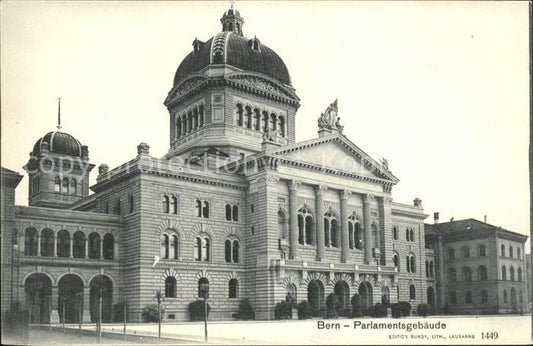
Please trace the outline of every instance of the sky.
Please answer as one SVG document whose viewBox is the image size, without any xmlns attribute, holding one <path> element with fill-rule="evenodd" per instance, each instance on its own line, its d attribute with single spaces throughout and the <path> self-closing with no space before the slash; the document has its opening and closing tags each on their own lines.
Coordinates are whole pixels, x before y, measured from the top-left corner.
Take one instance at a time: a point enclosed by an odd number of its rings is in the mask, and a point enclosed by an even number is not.
<svg viewBox="0 0 533 346">
<path fill-rule="evenodd" d="M 296 122 L 296 141 L 317 137 L 316 119 L 336 97 L 339 101 L 339 115 L 347 137 L 375 159 L 387 158 L 392 172 L 401 180 L 392 190 L 394 201 L 409 204 L 417 197 L 422 199 L 428 223 L 433 223 L 433 212 L 439 211 L 441 221 L 488 217 L 489 223 L 529 236 L 528 138 L 529 120 L 528 7 L 527 1 L 507 2 L 331 2 L 269 2 L 235 1 L 235 7 L 244 18 L 243 35 L 257 38 L 278 53 L 288 67 L 294 87 L 301 100 Z M 61 97 L 62 130 L 71 134 L 88 146 L 91 162 L 97 166 L 104 162 L 113 168 L 136 156 L 136 146 L 143 141 L 151 145 L 151 154 L 161 158 L 169 148 L 169 116 L 163 102 L 172 85 L 174 74 L 181 61 L 191 51 L 194 38 L 206 41 L 221 30 L 220 18 L 231 2 L 103 2 L 1 1 L 1 165 L 21 173 L 35 142 L 57 125 L 57 98 Z M 16 204 L 27 205 L 28 181 L 26 176 L 17 189 Z M 96 182 L 96 168 L 91 175 L 91 183 Z"/>
</svg>

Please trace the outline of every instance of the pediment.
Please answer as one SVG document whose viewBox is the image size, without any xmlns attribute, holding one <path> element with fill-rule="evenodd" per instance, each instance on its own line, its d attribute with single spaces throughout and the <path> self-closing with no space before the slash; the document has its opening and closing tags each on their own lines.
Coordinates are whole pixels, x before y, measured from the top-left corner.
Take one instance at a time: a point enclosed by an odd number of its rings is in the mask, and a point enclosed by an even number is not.
<svg viewBox="0 0 533 346">
<path fill-rule="evenodd" d="M 333 135 L 291 145 L 270 153 L 282 159 L 287 163 L 297 164 L 301 166 L 308 166 L 318 170 L 329 171 L 336 171 L 340 173 L 352 174 L 356 176 L 387 180 L 395 183 L 399 180 L 380 164 L 365 153 L 342 135 L 336 134 Z"/>
</svg>

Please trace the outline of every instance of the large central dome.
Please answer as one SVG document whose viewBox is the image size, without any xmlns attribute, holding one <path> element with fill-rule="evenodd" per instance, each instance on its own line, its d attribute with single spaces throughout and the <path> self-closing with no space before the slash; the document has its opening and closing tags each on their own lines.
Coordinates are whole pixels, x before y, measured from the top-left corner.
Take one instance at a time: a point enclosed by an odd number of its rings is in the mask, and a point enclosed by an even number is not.
<svg viewBox="0 0 533 346">
<path fill-rule="evenodd" d="M 257 72 L 276 79 L 284 84 L 291 85 L 290 76 L 286 66 L 282 59 L 271 49 L 260 42 L 257 38 L 249 39 L 242 36 L 242 25 L 244 21 L 237 10 L 231 9 L 225 12 L 221 20 L 223 27 L 223 31 L 217 34 L 206 42 L 195 39 L 193 43 L 193 51 L 187 55 L 178 68 L 174 80 L 174 87 L 178 84 L 190 74 L 197 73 L 209 65 L 227 64 L 240 69 Z"/>
</svg>

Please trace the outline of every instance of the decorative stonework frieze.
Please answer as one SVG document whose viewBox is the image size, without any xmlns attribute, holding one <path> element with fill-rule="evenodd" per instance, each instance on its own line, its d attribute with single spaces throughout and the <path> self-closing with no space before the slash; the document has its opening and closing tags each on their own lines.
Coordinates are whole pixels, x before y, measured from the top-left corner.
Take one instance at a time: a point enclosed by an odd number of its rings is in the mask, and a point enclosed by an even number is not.
<svg viewBox="0 0 533 346">
<path fill-rule="evenodd" d="M 289 182 L 289 186 L 290 190 L 298 190 L 298 189 L 301 185 L 302 184 L 301 181 L 297 180 L 292 180 Z"/>
<path fill-rule="evenodd" d="M 297 202 L 298 206 L 303 207 L 301 206 L 308 208 L 312 210 L 314 210 L 315 206 L 315 202 L 314 200 L 302 197 L 298 197 Z"/>
</svg>

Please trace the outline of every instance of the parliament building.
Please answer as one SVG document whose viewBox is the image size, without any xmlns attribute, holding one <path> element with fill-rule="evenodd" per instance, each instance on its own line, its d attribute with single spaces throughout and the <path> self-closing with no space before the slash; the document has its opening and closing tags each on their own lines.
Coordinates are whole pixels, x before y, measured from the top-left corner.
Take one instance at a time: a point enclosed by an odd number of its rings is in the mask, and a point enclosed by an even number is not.
<svg viewBox="0 0 533 346">
<path fill-rule="evenodd" d="M 126 302 L 129 322 L 141 322 L 143 307 L 156 303 L 156 291 L 161 291 L 166 321 L 188 320 L 188 305 L 202 296 L 205 284 L 209 284 L 210 319 L 231 319 L 243 299 L 248 299 L 258 319 L 273 319 L 275 305 L 289 294 L 298 302 L 305 300 L 317 311 L 325 309 L 326 296 L 336 292 L 343 307 L 349 308 L 352 295 L 359 293 L 366 308 L 387 297 L 390 302 L 408 301 L 415 311 L 418 304 L 428 303 L 438 312 L 447 309 L 461 313 L 508 312 L 526 308 L 528 294 L 525 279 L 525 236 L 473 220 L 427 225 L 421 199 L 405 204 L 392 201 L 392 188 L 400 181 L 389 169 L 386 161 L 376 161 L 344 135 L 334 100 L 317 119 L 317 138 L 296 143 L 295 117 L 304 117 L 314 124 L 317 115 L 296 114 L 301 101 L 292 85 L 289 71 L 280 56 L 257 38 L 247 38 L 243 31 L 244 18 L 232 7 L 221 18 L 222 30 L 206 41 L 194 40 L 191 51 L 179 65 L 164 103 L 169 112 L 169 150 L 163 157 L 153 156 L 147 143 L 140 143 L 135 157 L 112 170 L 103 163 L 95 169 L 89 158 L 88 139 L 86 144 L 59 129 L 45 134 L 35 142 L 24 168 L 29 186 L 28 206 L 14 205 L 15 189 L 24 176 L 2 167 L 2 312 L 18 301 L 30 311 L 33 323 L 91 321 L 96 321 L 99 291 L 103 296 L 103 320 L 112 321 L 113 305 Z M 97 174 L 96 184 L 89 186 L 89 174 Z"/>
</svg>

